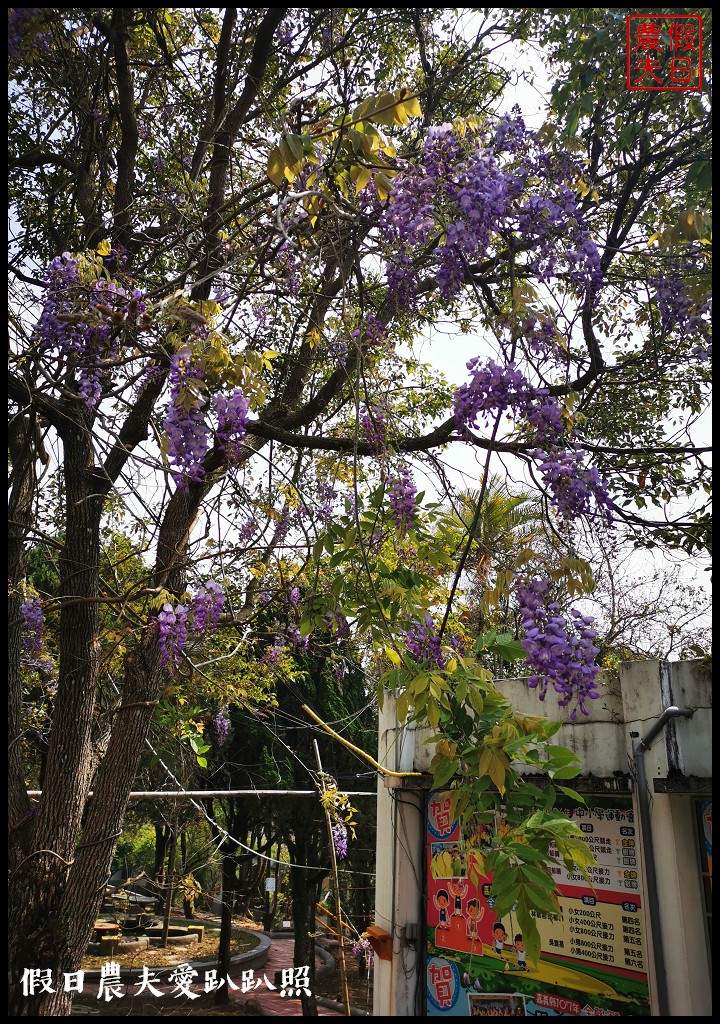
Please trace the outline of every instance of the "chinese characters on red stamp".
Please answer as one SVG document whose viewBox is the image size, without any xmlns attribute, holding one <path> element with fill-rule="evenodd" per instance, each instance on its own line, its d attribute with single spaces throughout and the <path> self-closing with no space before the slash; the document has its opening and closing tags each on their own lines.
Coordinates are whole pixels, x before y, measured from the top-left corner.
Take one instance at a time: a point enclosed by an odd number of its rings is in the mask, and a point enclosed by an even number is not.
<svg viewBox="0 0 720 1024">
<path fill-rule="evenodd" d="M 626 81 L 628 89 L 637 91 L 688 90 L 700 91 L 702 87 L 702 17 L 698 14 L 639 14 L 628 16 L 626 20 Z"/>
</svg>

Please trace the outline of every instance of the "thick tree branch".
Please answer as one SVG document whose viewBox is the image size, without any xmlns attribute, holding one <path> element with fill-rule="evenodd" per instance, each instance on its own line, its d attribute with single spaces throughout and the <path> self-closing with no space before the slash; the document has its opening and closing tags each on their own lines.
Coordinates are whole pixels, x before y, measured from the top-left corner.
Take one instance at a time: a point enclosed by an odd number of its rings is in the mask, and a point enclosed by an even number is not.
<svg viewBox="0 0 720 1024">
<path fill-rule="evenodd" d="M 117 152 L 118 173 L 115 189 L 114 214 L 114 240 L 126 248 L 130 246 L 132 233 L 131 210 L 134 193 L 138 139 L 138 128 L 135 110 L 134 84 L 129 59 L 129 40 L 133 9 L 115 8 L 112 15 L 112 44 L 116 67 L 121 133 L 121 142 Z"/>
</svg>

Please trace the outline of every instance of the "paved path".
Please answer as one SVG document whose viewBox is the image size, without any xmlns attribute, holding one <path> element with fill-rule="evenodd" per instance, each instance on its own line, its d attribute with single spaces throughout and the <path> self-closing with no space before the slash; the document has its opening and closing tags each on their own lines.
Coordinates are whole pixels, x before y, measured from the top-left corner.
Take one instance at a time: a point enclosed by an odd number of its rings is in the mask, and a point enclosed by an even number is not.
<svg viewBox="0 0 720 1024">
<path fill-rule="evenodd" d="M 248 996 L 261 1007 L 263 1014 L 283 1016 L 302 1016 L 301 999 L 281 996 L 279 990 L 271 991 L 265 984 L 265 977 L 271 984 L 275 984 L 275 972 L 293 967 L 294 939 L 284 937 L 272 940 L 267 962 L 264 967 L 255 971 L 255 979 L 263 977 L 263 984 Z M 318 1005 L 318 1015 L 343 1016 L 343 1014 L 335 1010 Z M 238 992 L 232 992 L 232 999 L 242 1003 L 249 997 L 243 996 Z M 241 983 L 240 972 L 236 971 L 232 976 L 237 985 Z M 323 962 L 319 957 L 316 961 L 316 969 L 323 967 Z"/>
</svg>

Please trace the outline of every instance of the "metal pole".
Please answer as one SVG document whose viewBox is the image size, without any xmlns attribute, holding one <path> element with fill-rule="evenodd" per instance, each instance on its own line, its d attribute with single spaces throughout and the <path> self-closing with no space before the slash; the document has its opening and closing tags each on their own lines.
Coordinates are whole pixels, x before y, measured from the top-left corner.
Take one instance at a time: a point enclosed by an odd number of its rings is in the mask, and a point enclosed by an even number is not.
<svg viewBox="0 0 720 1024">
<path fill-rule="evenodd" d="M 177 799 L 186 798 L 190 799 L 207 798 L 249 796 L 280 796 L 317 797 L 317 791 L 254 789 L 248 790 L 211 790 L 189 791 L 185 790 L 169 791 L 135 791 L 130 793 L 128 799 L 155 799 L 172 798 Z M 368 796 L 377 797 L 377 791 L 347 791 L 347 796 Z M 42 794 L 42 790 L 27 790 L 28 797 L 39 798 Z M 91 797 L 95 794 L 90 791 L 87 797 Z"/>
<path fill-rule="evenodd" d="M 659 911 L 660 905 L 651 824 L 649 800 L 644 759 L 644 754 L 673 717 L 691 717 L 694 713 L 694 709 L 672 706 L 665 709 L 643 738 L 638 741 L 634 748 L 635 763 L 641 831 L 647 888 L 647 899 L 652 938 L 656 985 L 658 996 L 658 1016 L 670 1016 L 669 1007 L 664 950 L 664 937 L 662 932 Z"/>
</svg>

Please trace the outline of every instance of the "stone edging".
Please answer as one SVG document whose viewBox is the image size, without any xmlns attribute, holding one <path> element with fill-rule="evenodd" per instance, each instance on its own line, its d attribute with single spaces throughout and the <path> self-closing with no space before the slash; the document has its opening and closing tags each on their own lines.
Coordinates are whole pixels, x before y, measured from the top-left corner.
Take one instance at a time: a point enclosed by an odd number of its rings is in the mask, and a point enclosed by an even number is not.
<svg viewBox="0 0 720 1024">
<path fill-rule="evenodd" d="M 264 966 L 267 961 L 272 940 L 268 934 L 261 931 L 256 932 L 247 929 L 243 931 L 258 935 L 258 944 L 250 950 L 233 956 L 230 961 L 232 966 L 242 965 L 243 969 L 254 969 Z M 201 961 L 188 961 L 193 968 L 197 970 L 215 969 L 218 965 L 217 958 L 211 960 Z M 143 968 L 121 968 L 119 978 L 129 980 L 141 977 Z M 172 972 L 179 964 L 151 968 L 156 980 L 162 980 L 163 974 Z M 86 981 L 100 981 L 101 969 L 89 969 L 84 972 Z"/>
</svg>

